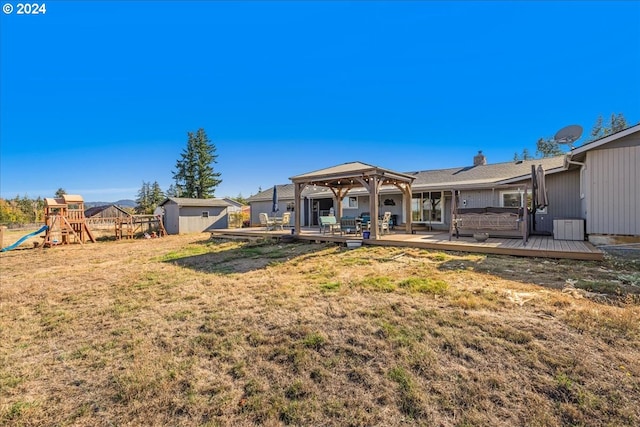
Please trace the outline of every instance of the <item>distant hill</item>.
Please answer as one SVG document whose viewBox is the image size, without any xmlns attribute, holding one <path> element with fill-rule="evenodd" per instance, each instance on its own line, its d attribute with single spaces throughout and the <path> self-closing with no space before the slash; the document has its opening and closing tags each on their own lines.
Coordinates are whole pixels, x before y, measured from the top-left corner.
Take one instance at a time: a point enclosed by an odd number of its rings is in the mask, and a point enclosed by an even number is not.
<svg viewBox="0 0 640 427">
<path fill-rule="evenodd" d="M 124 200 L 119 200 L 115 202 L 102 202 L 98 201 L 94 202 L 85 202 L 85 207 L 88 208 L 97 206 L 112 205 L 117 205 L 123 207 L 130 207 L 132 208 L 136 206 L 136 202 L 134 200 L 128 199 L 122 199 Z"/>
</svg>

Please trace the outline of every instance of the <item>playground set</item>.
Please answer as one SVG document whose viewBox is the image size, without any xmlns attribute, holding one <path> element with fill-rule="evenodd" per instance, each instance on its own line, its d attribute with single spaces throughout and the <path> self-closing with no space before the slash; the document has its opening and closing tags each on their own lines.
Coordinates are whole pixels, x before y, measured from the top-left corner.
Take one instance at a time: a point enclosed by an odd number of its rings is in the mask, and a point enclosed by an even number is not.
<svg viewBox="0 0 640 427">
<path fill-rule="evenodd" d="M 74 242 L 82 244 L 86 242 L 87 238 L 95 243 L 95 238 L 88 227 L 86 223 L 84 212 L 84 202 L 81 196 L 77 195 L 63 195 L 63 198 L 45 198 L 45 221 L 47 228 L 44 238 L 43 247 L 51 246 L 59 244 L 68 244 Z"/>
<path fill-rule="evenodd" d="M 45 225 L 36 231 L 24 236 L 11 245 L 1 249 L 0 253 L 14 249 L 26 240 L 45 232 L 41 248 L 74 243 L 84 244 L 88 240 L 95 243 L 96 239 L 90 228 L 86 217 L 83 198 L 78 195 L 64 195 L 60 198 L 44 198 Z M 125 238 L 133 239 L 137 233 L 143 233 L 145 224 L 149 233 L 144 232 L 145 236 L 163 236 L 167 234 L 163 224 L 162 217 L 158 215 L 133 215 L 123 218 L 110 218 L 115 225 L 115 234 L 117 240 Z M 151 231 L 155 226 L 159 232 Z"/>
<path fill-rule="evenodd" d="M 118 240 L 125 238 L 132 239 L 139 233 L 145 233 L 145 235 L 155 236 L 159 236 L 161 237 L 167 235 L 166 231 L 163 224 L 162 217 L 158 215 L 132 215 L 128 217 L 117 218 L 115 221 L 115 235 Z M 151 230 L 155 227 L 159 228 L 157 233 Z M 148 232 L 145 232 L 145 227 Z"/>
</svg>

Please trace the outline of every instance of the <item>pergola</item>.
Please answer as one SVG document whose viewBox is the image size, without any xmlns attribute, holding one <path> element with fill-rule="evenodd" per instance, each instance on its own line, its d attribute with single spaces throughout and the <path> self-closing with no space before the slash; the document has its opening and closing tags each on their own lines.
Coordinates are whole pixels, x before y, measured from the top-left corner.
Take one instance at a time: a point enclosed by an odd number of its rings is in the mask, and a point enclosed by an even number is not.
<svg viewBox="0 0 640 427">
<path fill-rule="evenodd" d="M 300 234 L 301 224 L 301 203 L 303 190 L 308 186 L 320 186 L 329 188 L 333 194 L 337 218 L 342 217 L 342 201 L 349 191 L 355 188 L 365 188 L 369 194 L 369 209 L 371 217 L 370 239 L 378 239 L 378 223 L 379 209 L 378 202 L 381 186 L 394 186 L 400 190 L 405 204 L 404 208 L 407 213 L 405 222 L 407 232 L 411 233 L 411 206 L 412 192 L 411 187 L 414 177 L 406 174 L 358 162 L 352 162 L 292 177 L 290 179 L 294 184 L 295 209 L 294 213 L 295 221 L 295 234 Z"/>
</svg>

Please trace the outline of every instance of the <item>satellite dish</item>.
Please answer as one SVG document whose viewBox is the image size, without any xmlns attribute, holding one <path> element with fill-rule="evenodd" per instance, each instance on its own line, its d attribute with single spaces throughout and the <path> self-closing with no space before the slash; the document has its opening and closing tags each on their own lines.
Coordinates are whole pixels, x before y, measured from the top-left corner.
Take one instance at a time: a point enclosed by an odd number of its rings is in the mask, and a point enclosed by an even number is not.
<svg viewBox="0 0 640 427">
<path fill-rule="evenodd" d="M 569 145 L 572 149 L 572 143 L 579 139 L 581 137 L 583 130 L 581 126 L 577 125 L 570 125 L 565 127 L 558 131 L 554 137 L 554 139 L 557 143 Z"/>
</svg>

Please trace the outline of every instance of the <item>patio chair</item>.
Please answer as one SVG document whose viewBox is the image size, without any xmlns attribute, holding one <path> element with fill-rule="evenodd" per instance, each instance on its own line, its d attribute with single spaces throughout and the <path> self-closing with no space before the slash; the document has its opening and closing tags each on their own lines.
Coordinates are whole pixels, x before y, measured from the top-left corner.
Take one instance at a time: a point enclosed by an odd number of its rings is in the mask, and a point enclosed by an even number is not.
<svg viewBox="0 0 640 427">
<path fill-rule="evenodd" d="M 261 226 L 265 226 L 267 230 L 270 230 L 274 228 L 275 224 L 275 222 L 271 219 L 269 217 L 267 213 L 260 213 L 259 216 Z"/>
<path fill-rule="evenodd" d="M 389 233 L 390 229 L 391 212 L 385 212 L 383 217 L 379 224 L 380 232 L 382 234 L 386 233 L 385 232 Z"/>
<path fill-rule="evenodd" d="M 289 212 L 284 212 L 281 219 L 277 221 L 276 226 L 283 230 L 285 226 L 288 227 L 290 226 L 290 219 L 291 213 Z"/>
<path fill-rule="evenodd" d="M 356 221 L 355 217 L 341 217 L 340 222 L 340 231 L 341 235 L 344 234 L 354 233 L 357 235 L 361 232 Z"/>
<path fill-rule="evenodd" d="M 361 219 L 362 229 L 364 230 L 368 230 L 370 226 L 370 215 L 361 214 Z"/>
</svg>

